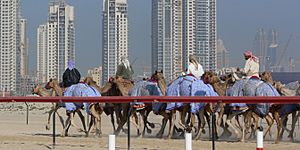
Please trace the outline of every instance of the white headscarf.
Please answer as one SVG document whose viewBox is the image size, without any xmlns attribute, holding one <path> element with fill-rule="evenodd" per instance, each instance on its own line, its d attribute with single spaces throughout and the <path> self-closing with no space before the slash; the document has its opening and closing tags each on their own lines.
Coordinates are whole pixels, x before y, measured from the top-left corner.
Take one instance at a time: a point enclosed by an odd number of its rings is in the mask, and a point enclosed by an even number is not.
<svg viewBox="0 0 300 150">
<path fill-rule="evenodd" d="M 130 67 L 130 63 L 128 59 L 124 56 L 122 56 L 121 59 L 121 63 L 123 63 L 126 69 L 132 69 Z"/>
</svg>

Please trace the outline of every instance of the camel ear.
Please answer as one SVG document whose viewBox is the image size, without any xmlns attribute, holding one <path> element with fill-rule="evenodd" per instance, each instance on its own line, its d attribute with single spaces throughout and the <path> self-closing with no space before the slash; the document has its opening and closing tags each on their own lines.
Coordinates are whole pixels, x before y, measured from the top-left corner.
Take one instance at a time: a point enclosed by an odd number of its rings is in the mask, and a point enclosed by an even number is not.
<svg viewBox="0 0 300 150">
<path fill-rule="evenodd" d="M 159 71 L 162 73 L 163 73 L 163 70 Z"/>
<path fill-rule="evenodd" d="M 156 70 L 154 74 L 157 74 L 158 71 Z"/>
</svg>

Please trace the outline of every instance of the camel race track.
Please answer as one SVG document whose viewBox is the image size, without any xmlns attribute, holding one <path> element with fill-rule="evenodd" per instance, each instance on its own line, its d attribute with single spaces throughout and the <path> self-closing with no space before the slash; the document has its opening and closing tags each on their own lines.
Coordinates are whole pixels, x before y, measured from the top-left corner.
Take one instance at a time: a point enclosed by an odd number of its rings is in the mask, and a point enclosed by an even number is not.
<svg viewBox="0 0 300 150">
<path fill-rule="evenodd" d="M 45 130 L 46 120 L 48 115 L 47 112 L 50 108 L 52 104 L 36 103 L 29 103 L 29 121 L 27 126 L 26 121 L 26 105 L 23 103 L 0 103 L 0 150 L 44 150 L 53 149 L 52 144 L 52 130 Z M 108 135 L 113 133 L 112 124 L 111 126 L 110 118 L 103 114 L 102 117 L 102 131 L 103 133 L 101 137 L 96 137 L 91 133 L 89 137 L 85 137 L 84 133 L 76 131 L 71 127 L 68 137 L 60 137 L 60 132 L 62 128 L 57 117 L 56 130 L 56 144 L 55 149 L 60 150 L 65 150 L 69 149 L 76 150 L 82 149 L 87 150 L 104 150 L 108 149 Z M 160 128 L 162 116 L 157 116 L 151 113 L 149 118 L 151 122 L 155 123 L 155 127 L 151 135 L 147 133 L 145 138 L 136 137 L 136 129 L 132 124 L 131 129 L 131 149 L 136 150 L 183 150 L 185 147 L 185 141 L 183 137 L 179 137 L 174 139 L 169 140 L 164 138 L 160 139 L 156 138 L 155 135 Z M 264 150 L 300 150 L 300 131 L 298 123 L 297 124 L 294 135 L 295 135 L 295 141 L 293 142 L 289 141 L 285 133 L 284 138 L 279 144 L 274 144 L 275 131 L 276 125 L 273 126 L 272 131 L 273 136 L 271 139 L 268 135 L 264 142 Z M 229 138 L 225 139 L 218 139 L 216 142 L 216 150 L 256 150 L 256 139 L 249 139 L 244 143 L 238 142 L 234 135 Z M 201 140 L 193 140 L 192 149 L 196 150 L 211 150 L 211 142 L 208 136 L 208 131 L 206 134 L 201 136 Z M 127 134 L 121 133 L 116 139 L 116 149 L 127 149 Z M 80 126 L 79 117 L 75 116 L 76 125 Z M 65 118 L 65 109 L 60 109 L 59 111 Z M 166 130 L 164 136 L 166 138 Z M 51 121 L 51 127 L 52 125 L 52 119 Z"/>
</svg>

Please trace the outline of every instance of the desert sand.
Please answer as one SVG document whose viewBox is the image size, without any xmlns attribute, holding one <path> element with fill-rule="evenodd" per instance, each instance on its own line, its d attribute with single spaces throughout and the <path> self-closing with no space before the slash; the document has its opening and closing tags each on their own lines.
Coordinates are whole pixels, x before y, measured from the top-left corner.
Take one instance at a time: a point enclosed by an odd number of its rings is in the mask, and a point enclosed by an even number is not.
<svg viewBox="0 0 300 150">
<path fill-rule="evenodd" d="M 52 142 L 52 119 L 51 122 L 51 130 L 46 130 L 45 127 L 47 116 L 46 111 L 49 111 L 50 104 L 30 104 L 29 119 L 29 125 L 26 124 L 26 105 L 23 103 L 2 103 L 0 106 L 0 150 L 46 150 L 53 149 Z M 71 127 L 69 133 L 69 137 L 60 137 L 60 132 L 62 128 L 57 119 L 56 124 L 56 144 L 55 149 L 60 150 L 69 150 L 67 149 L 77 150 L 81 149 L 88 150 L 103 150 L 108 149 L 108 135 L 113 133 L 110 118 L 103 114 L 102 127 L 102 137 L 95 137 L 92 133 L 89 137 L 85 137 L 83 133 L 75 131 L 75 129 Z M 155 138 L 155 134 L 158 132 L 161 122 L 161 117 L 151 114 L 150 121 L 154 122 L 156 126 L 151 135 L 147 134 L 147 138 L 136 137 L 136 129 L 132 124 L 131 128 L 132 132 L 131 145 L 131 149 L 136 150 L 184 150 L 184 139 L 161 139 Z M 216 142 L 216 150 L 256 150 L 256 140 L 248 140 L 244 143 L 238 142 L 234 136 L 229 139 L 221 139 Z M 300 150 L 300 136 L 299 138 L 300 131 L 299 127 L 296 127 L 296 142 L 291 142 L 286 139 L 279 144 L 274 144 L 273 138 L 268 137 L 266 139 L 264 143 L 264 150 Z M 213 149 L 207 135 L 203 135 L 201 140 L 193 141 L 193 149 L 206 150 Z M 116 149 L 127 149 L 127 135 L 123 133 L 116 138 Z M 65 112 L 63 108 L 58 111 L 65 117 Z M 75 117 L 77 125 L 81 127 L 78 117 Z M 275 126 L 273 126 L 273 137 L 275 136 Z"/>
</svg>

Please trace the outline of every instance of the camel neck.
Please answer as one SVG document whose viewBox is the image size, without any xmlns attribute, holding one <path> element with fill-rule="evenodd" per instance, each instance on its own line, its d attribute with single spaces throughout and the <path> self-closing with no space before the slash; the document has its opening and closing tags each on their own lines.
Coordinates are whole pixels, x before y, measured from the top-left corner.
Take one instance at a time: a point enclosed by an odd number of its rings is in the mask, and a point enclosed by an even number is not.
<svg viewBox="0 0 300 150">
<path fill-rule="evenodd" d="M 63 94 L 62 90 L 58 85 L 54 85 L 54 87 L 53 88 L 58 95 L 58 96 L 62 96 L 63 95 L 62 92 Z"/>
<path fill-rule="evenodd" d="M 38 95 L 42 96 L 43 97 L 50 96 L 50 94 L 44 89 L 40 88 L 38 91 Z"/>
</svg>

